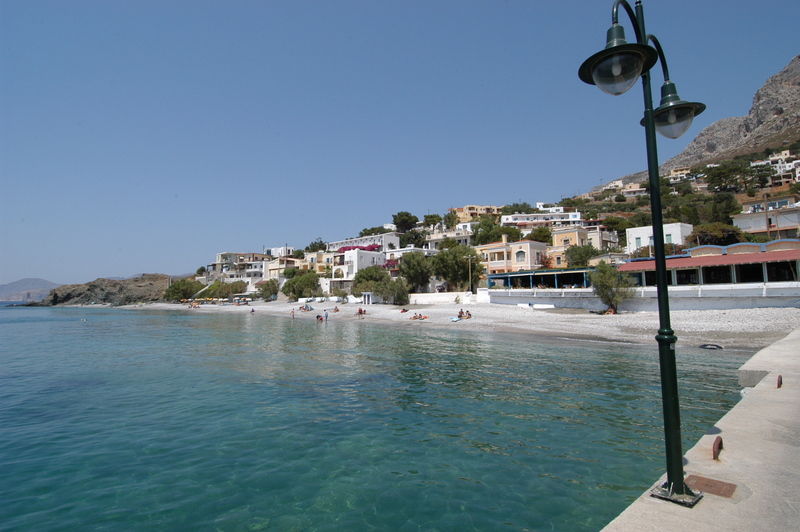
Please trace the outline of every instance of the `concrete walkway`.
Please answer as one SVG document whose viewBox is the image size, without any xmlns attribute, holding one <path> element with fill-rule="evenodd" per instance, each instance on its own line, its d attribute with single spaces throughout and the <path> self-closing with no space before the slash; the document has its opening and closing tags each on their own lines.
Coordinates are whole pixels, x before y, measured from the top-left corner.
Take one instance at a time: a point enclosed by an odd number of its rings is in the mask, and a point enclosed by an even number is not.
<svg viewBox="0 0 800 532">
<path fill-rule="evenodd" d="M 705 484 L 704 497 L 693 509 L 650 497 L 649 490 L 603 529 L 609 531 L 717 530 L 731 531 L 781 530 L 800 530 L 800 328 L 781 340 L 757 353 L 740 368 L 739 378 L 741 386 L 749 386 L 743 399 L 686 453 L 684 467 L 688 485 L 692 475 Z M 723 447 L 717 460 L 712 459 L 712 449 L 717 436 L 722 438 Z M 777 388 L 779 374 L 782 378 L 782 388 Z M 661 485 L 665 480 L 664 476 L 654 485 Z"/>
</svg>

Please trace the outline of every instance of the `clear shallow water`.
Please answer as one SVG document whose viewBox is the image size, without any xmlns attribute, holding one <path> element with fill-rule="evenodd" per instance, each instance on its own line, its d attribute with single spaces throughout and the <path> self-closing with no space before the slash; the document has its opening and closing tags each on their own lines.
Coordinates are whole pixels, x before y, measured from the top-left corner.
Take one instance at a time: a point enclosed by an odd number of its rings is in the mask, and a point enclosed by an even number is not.
<svg viewBox="0 0 800 532">
<path fill-rule="evenodd" d="M 25 308 L 0 311 L 0 528 L 33 530 L 119 530 L 170 529 L 271 530 L 597 530 L 613 518 L 662 473 L 664 451 L 656 348 L 546 340 L 527 335 L 457 334 L 429 329 L 386 327 L 366 322 L 315 322 L 246 314 L 191 314 L 141 311 Z M 745 353 L 693 351 L 678 345 L 684 447 L 688 448 L 739 399 L 735 370 L 746 359 Z"/>
</svg>

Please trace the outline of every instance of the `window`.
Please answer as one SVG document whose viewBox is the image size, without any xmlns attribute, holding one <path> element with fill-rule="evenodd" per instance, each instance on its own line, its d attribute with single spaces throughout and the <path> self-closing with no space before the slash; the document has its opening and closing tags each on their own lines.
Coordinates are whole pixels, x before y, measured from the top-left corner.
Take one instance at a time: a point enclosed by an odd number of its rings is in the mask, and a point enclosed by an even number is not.
<svg viewBox="0 0 800 532">
<path fill-rule="evenodd" d="M 665 237 L 665 242 L 668 243 L 672 243 L 672 234 L 666 234 Z"/>
<path fill-rule="evenodd" d="M 525 252 L 521 250 L 520 250 L 518 251 L 517 251 L 515 256 L 516 260 L 516 262 L 520 263 L 525 261 Z"/>
<path fill-rule="evenodd" d="M 635 240 L 635 244 L 636 248 L 638 248 L 642 247 L 641 244 L 641 237 L 636 237 Z"/>
</svg>

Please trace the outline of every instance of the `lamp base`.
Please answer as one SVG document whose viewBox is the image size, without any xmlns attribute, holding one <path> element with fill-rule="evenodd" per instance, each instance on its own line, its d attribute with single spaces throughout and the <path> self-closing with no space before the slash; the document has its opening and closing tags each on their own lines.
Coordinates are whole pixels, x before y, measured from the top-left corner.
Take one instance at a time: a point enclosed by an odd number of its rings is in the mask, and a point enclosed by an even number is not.
<svg viewBox="0 0 800 532">
<path fill-rule="evenodd" d="M 672 502 L 690 508 L 696 505 L 703 498 L 703 493 L 698 491 L 697 492 L 693 491 L 684 485 L 685 493 L 680 494 L 673 491 L 670 484 L 666 483 L 659 487 L 655 487 L 650 491 L 650 495 L 653 497 Z"/>
</svg>

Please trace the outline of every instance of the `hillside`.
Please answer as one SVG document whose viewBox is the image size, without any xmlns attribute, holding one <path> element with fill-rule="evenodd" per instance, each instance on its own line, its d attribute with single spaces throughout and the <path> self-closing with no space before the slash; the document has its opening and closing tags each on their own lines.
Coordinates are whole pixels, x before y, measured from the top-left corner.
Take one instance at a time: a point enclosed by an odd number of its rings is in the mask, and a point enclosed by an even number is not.
<svg viewBox="0 0 800 532">
<path fill-rule="evenodd" d="M 100 278 L 88 283 L 82 284 L 63 285 L 52 290 L 42 302 L 43 305 L 109 304 L 117 306 L 129 304 L 158 301 L 162 299 L 164 292 L 169 285 L 171 277 L 163 274 L 144 274 L 138 277 L 122 280 L 117 280 Z"/>
<path fill-rule="evenodd" d="M 755 94 L 751 108 L 746 116 L 732 117 L 720 120 L 703 129 L 687 147 L 684 151 L 663 163 L 660 168 L 663 175 L 675 167 L 705 164 L 733 158 L 739 155 L 755 153 L 788 144 L 800 139 L 800 56 L 795 56 L 783 70 L 770 78 Z M 621 177 L 624 183 L 644 181 L 647 177 L 646 171 Z"/>
<path fill-rule="evenodd" d="M 60 285 L 44 279 L 36 278 L 25 278 L 8 284 L 0 285 L 0 300 L 5 301 L 40 301 L 47 296 L 52 289 Z"/>
</svg>

